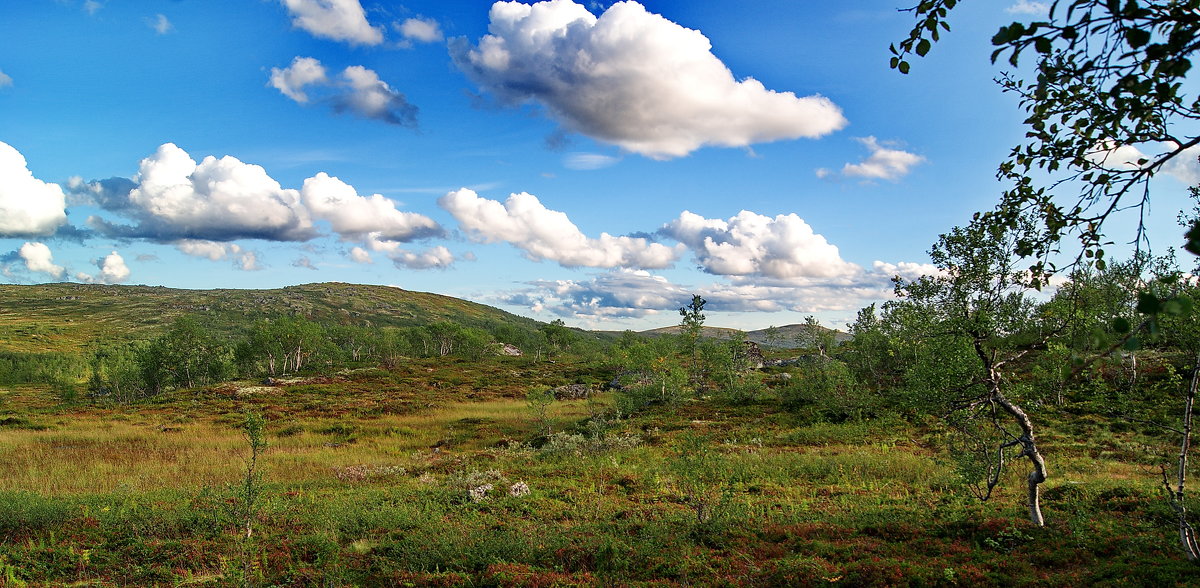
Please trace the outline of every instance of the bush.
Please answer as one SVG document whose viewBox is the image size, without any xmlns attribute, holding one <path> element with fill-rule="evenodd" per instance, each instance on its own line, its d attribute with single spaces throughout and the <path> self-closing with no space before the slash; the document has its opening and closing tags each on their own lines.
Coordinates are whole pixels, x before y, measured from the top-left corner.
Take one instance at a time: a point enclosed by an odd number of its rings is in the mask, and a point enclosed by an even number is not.
<svg viewBox="0 0 1200 588">
<path fill-rule="evenodd" d="M 878 405 L 877 399 L 859 383 L 845 364 L 837 360 L 829 358 L 814 358 L 813 362 L 791 378 L 780 392 L 782 402 L 788 410 L 806 417 L 811 422 L 839 423 L 859 420 L 876 416 Z"/>
</svg>

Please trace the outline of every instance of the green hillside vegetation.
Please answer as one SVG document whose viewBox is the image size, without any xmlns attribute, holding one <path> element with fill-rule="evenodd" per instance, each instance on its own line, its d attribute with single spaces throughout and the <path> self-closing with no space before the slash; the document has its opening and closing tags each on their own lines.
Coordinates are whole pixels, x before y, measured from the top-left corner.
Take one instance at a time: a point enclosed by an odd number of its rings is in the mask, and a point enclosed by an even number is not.
<svg viewBox="0 0 1200 588">
<path fill-rule="evenodd" d="M 96 339 L 143 339 L 159 333 L 177 317 L 192 316 L 216 333 L 229 336 L 240 331 L 250 321 L 295 315 L 326 324 L 378 327 L 412 327 L 446 320 L 468 327 L 510 326 L 533 331 L 538 323 L 494 308 L 446 296 L 391 287 L 334 283 L 309 284 L 270 290 L 184 290 L 159 287 L 64 284 L 28 285 L 0 285 L 0 350 L 25 352 L 78 351 Z"/>
<path fill-rule="evenodd" d="M 1003 280 L 970 281 L 967 269 L 902 285 L 901 298 L 863 309 L 840 346 L 814 320 L 798 327 L 806 349 L 771 352 L 791 362 L 754 370 L 744 334 L 705 328 L 703 298 L 695 298 L 679 334 L 593 336 L 556 323 L 542 324 L 464 301 L 379 287 L 321 284 L 274 291 L 181 291 L 138 287 L 8 286 L 4 322 L 9 344 L 0 361 L 0 397 L 0 586 L 332 585 L 495 586 L 1017 585 L 1192 584 L 1200 573 L 1180 547 L 1179 519 L 1199 506 L 1188 491 L 1173 502 L 1162 489 L 1176 474 L 1184 397 L 1194 388 L 1197 319 L 1184 302 L 1197 295 L 1196 284 L 1171 278 L 1170 261 L 1141 259 L 1074 274 L 1050 301 L 986 294 Z M 1050 474 L 1036 484 L 1042 521 L 1030 520 L 1028 456 L 1013 442 L 1022 432 L 1000 408 L 1004 401 L 1025 409 Z M 990 361 L 1006 374 L 998 383 L 971 375 Z M 980 248 L 957 248 L 957 233 L 942 244 L 948 257 Z M 501 355 L 500 342 L 522 346 L 522 356 Z M 1158 308 L 1147 305 L 1146 283 L 1153 285 Z"/>
</svg>

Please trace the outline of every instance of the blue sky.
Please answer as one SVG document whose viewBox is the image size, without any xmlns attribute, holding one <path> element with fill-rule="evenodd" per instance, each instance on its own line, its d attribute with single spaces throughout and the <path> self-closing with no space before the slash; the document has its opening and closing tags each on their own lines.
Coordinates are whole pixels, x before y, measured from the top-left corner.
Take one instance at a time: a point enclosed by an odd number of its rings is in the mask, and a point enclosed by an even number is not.
<svg viewBox="0 0 1200 588">
<path fill-rule="evenodd" d="M 993 179 L 996 165 L 1023 135 L 1016 103 L 996 87 L 988 40 L 999 25 L 1046 10 L 1036 2 L 966 3 L 953 14 L 954 31 L 906 77 L 888 69 L 888 44 L 905 36 L 912 22 L 894 1 L 808 2 L 789 0 L 505 3 L 344 0 L 217 1 L 36 0 L 5 5 L 0 27 L 0 278 L 13 283 L 72 281 L 161 285 L 184 288 L 262 288 L 321 281 L 385 284 L 467 298 L 531 317 L 590 328 L 637 329 L 674 324 L 693 291 L 709 298 L 709 324 L 750 329 L 801 322 L 808 313 L 841 327 L 860 307 L 888 296 L 891 275 L 918 275 L 938 234 L 990 207 L 1003 187 Z M 1174 217 L 1195 171 L 1181 168 L 1157 180 L 1150 238 L 1165 247 L 1177 238 Z"/>
</svg>

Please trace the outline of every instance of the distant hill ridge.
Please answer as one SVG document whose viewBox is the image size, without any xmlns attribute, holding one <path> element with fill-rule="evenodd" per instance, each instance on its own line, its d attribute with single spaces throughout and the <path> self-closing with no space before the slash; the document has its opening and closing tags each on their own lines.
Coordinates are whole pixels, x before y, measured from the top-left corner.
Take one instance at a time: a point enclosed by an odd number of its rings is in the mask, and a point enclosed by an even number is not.
<svg viewBox="0 0 1200 588">
<path fill-rule="evenodd" d="M 746 339 L 760 345 L 791 349 L 802 346 L 797 340 L 805 333 L 806 325 L 800 324 L 792 324 L 775 327 L 775 341 L 770 335 L 769 329 L 764 329 L 745 331 Z M 732 337 L 739 330 L 730 328 L 704 326 L 701 337 L 723 339 Z M 681 331 L 681 326 L 675 325 L 643 331 L 639 333 L 647 336 L 670 335 L 678 335 Z M 838 330 L 825 327 L 817 327 L 826 331 L 831 331 L 839 344 L 853 339 L 852 335 Z"/>
<path fill-rule="evenodd" d="M 188 290 L 154 286 L 96 285 L 67 283 L 36 285 L 0 285 L 0 350 L 21 351 L 78 351 L 97 338 L 139 339 L 151 337 L 182 315 L 198 316 L 205 326 L 219 332 L 236 333 L 255 320 L 281 316 L 301 316 L 321 323 L 403 327 L 420 326 L 444 320 L 472 327 L 505 322 L 519 328 L 536 328 L 540 322 L 485 305 L 443 295 L 406 290 L 395 287 L 331 282 L 300 285 L 274 289 L 230 289 Z"/>
</svg>

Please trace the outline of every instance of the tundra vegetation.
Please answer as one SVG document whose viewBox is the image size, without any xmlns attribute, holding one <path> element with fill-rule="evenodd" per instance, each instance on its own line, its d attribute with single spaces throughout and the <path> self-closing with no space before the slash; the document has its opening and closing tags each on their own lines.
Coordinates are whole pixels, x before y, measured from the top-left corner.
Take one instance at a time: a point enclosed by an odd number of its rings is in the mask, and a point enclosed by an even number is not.
<svg viewBox="0 0 1200 588">
<path fill-rule="evenodd" d="M 57 285 L 0 287 L 7 312 L 0 316 L 9 379 L 0 390 L 0 577 L 8 585 L 818 585 L 1092 584 L 1128 580 L 1167 585 L 1193 582 L 1198 571 L 1184 547 L 1197 504 L 1185 481 L 1193 393 L 1198 319 L 1181 302 L 1199 294 L 1170 255 L 1079 269 L 1051 295 L 1036 296 L 1006 275 L 1013 239 L 969 227 L 948 232 L 932 250 L 943 273 L 897 284 L 898 298 L 862 310 L 840 345 L 810 320 L 803 348 L 767 347 L 765 368 L 749 366 L 749 335 L 702 329 L 677 335 L 603 334 L 529 322 L 480 307 L 456 315 L 442 298 L 410 312 L 431 318 L 406 324 L 322 310 L 326 294 L 353 308 L 383 296 L 394 309 L 422 294 L 335 284 L 309 285 L 280 312 L 264 302 L 260 317 L 183 302 L 202 293 L 110 287 Z M 123 308 L 102 320 L 87 315 L 98 297 Z M 1176 303 L 1171 311 L 1145 307 L 1147 288 Z M 220 292 L 226 306 L 276 294 Z M 693 307 L 683 321 L 720 320 L 716 312 Z M 502 342 L 523 348 L 521 357 L 499 353 Z"/>
</svg>

